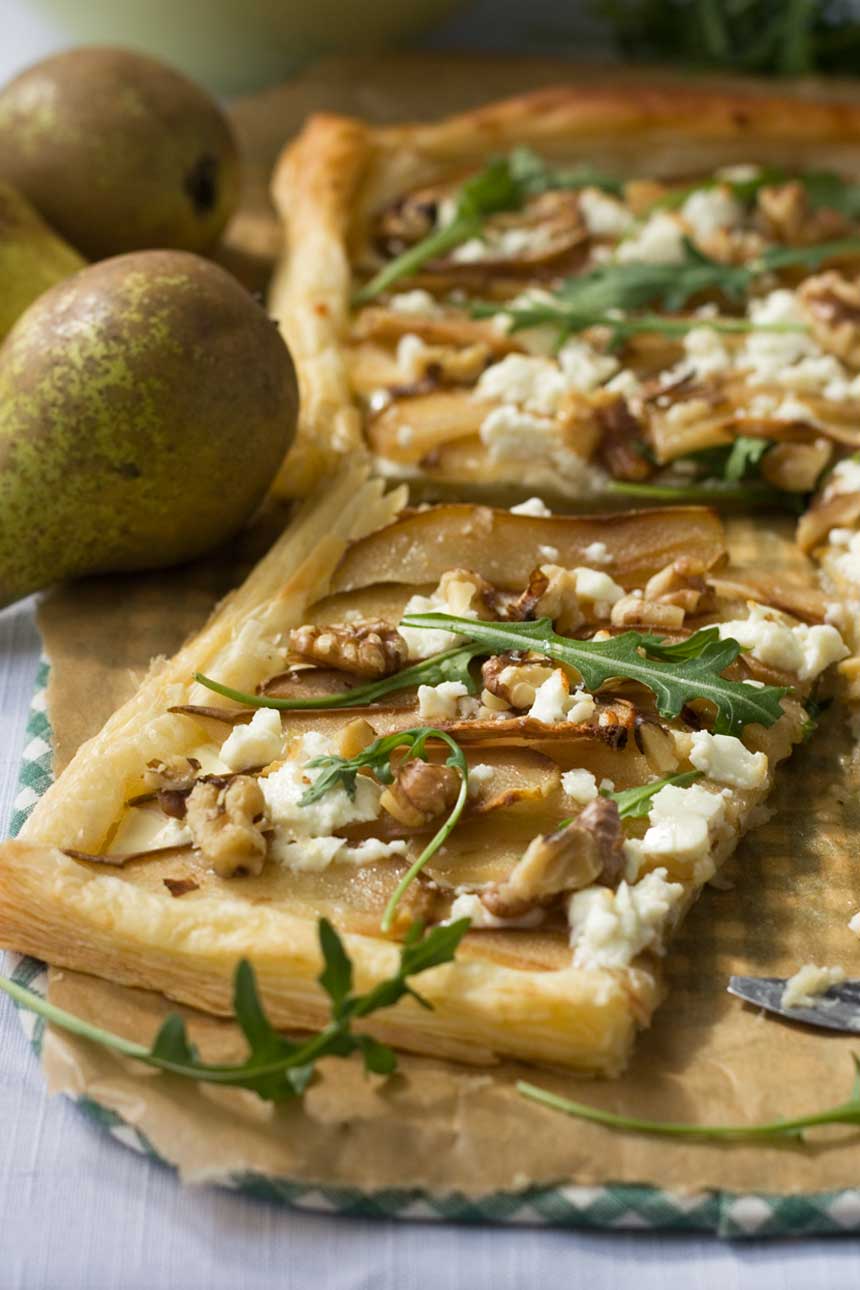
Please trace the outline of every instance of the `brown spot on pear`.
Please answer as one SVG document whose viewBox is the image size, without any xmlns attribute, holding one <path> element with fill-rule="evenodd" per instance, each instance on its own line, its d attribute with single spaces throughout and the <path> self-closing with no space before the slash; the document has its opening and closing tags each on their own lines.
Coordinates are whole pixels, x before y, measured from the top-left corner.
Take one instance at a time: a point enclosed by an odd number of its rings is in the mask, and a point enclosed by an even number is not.
<svg viewBox="0 0 860 1290">
<path fill-rule="evenodd" d="M 237 204 L 239 193 L 238 151 L 230 125 L 217 103 L 203 90 L 175 70 L 147 56 L 117 47 L 83 47 L 53 56 L 25 70 L 0 91 L 0 177 L 20 190 L 62 236 L 91 260 L 151 246 L 206 252 L 213 246 Z"/>
<path fill-rule="evenodd" d="M 259 505 L 293 438 L 298 390 L 291 357 L 273 322 L 240 284 L 220 267 L 186 252 L 152 251 L 118 257 L 85 269 L 45 293 L 21 317 L 0 348 L 0 606 L 61 578 L 89 573 L 161 567 L 195 557 L 235 533 Z"/>
<path fill-rule="evenodd" d="M 26 199 L 9 185 L 0 182 L 0 341 L 6 335 L 16 320 L 40 294 L 85 266 L 85 261 L 75 250 L 58 237 Z"/>
</svg>

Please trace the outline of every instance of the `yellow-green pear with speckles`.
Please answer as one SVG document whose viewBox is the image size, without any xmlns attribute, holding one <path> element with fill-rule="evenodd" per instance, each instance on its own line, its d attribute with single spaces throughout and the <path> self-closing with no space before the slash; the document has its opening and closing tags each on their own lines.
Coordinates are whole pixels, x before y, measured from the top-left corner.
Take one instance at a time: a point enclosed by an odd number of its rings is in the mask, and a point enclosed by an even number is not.
<svg viewBox="0 0 860 1290">
<path fill-rule="evenodd" d="M 294 436 L 298 390 L 292 361 L 273 321 L 233 277 L 212 263 L 186 252 L 150 251 L 117 257 L 86 268 L 44 294 L 22 315 L 0 348 L 0 606 L 60 579 L 91 573 L 161 567 L 197 556 L 234 534 L 258 507 Z"/>
<path fill-rule="evenodd" d="M 90 260 L 141 249 L 168 248 L 205 252 L 212 248 L 239 200 L 239 154 L 231 125 L 214 98 L 178 71 L 144 54 L 123 48 L 87 46 L 58 53 L 24 70 L 0 90 L 0 179 L 17 187 L 64 238 Z"/>
<path fill-rule="evenodd" d="M 52 230 L 24 197 L 9 185 L 0 182 L 0 341 L 7 334 L 16 320 L 37 297 L 54 285 L 84 267 L 85 260 Z"/>
</svg>

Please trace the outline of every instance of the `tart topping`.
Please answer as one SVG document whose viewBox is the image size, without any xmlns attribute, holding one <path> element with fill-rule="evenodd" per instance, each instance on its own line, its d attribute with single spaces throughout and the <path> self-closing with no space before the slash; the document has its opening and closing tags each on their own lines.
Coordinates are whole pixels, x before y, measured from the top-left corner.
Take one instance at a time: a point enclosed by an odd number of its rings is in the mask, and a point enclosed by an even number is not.
<svg viewBox="0 0 860 1290">
<path fill-rule="evenodd" d="M 291 631 L 289 639 L 292 652 L 308 661 L 370 679 L 391 675 L 406 664 L 408 653 L 407 644 L 396 629 L 380 620 L 353 624 L 304 625 Z"/>
<path fill-rule="evenodd" d="M 263 832 L 266 822 L 266 804 L 258 782 L 250 776 L 238 776 L 222 789 L 212 782 L 198 782 L 187 799 L 187 822 L 191 832 L 194 846 L 199 849 L 220 877 L 229 878 L 241 873 L 257 876 L 262 871 L 266 856 L 266 841 Z"/>
<path fill-rule="evenodd" d="M 407 761 L 398 772 L 393 783 L 383 791 L 379 805 L 403 825 L 412 828 L 419 828 L 429 824 L 440 816 L 448 814 L 456 801 L 460 788 L 460 777 L 455 769 L 449 766 L 432 764 L 416 758 Z"/>
</svg>

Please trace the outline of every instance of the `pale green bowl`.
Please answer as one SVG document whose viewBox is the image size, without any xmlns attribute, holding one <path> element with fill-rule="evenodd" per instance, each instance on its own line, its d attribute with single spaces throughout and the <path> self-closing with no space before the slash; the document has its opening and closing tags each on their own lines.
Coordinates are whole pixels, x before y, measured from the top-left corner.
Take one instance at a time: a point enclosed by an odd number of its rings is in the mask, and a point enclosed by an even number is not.
<svg viewBox="0 0 860 1290">
<path fill-rule="evenodd" d="M 163 57 L 217 93 L 226 94 L 245 92 L 278 82 L 306 61 L 327 52 L 364 52 L 403 40 L 427 28 L 455 8 L 460 0 L 37 0 L 76 42 L 123 44 Z"/>
</svg>

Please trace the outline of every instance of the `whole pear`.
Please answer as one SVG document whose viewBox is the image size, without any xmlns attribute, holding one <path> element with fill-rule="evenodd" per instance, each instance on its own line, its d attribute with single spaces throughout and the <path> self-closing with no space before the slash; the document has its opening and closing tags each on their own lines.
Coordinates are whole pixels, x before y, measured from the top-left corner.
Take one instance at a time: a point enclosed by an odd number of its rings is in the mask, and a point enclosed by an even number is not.
<svg viewBox="0 0 860 1290">
<path fill-rule="evenodd" d="M 203 90 L 175 70 L 145 55 L 119 48 L 94 46 L 75 49 L 48 58 L 23 71 L 0 91 L 0 178 L 18 188 L 65 239 L 91 260 L 138 249 L 166 247 L 202 252 L 212 248 L 239 199 L 238 153 L 231 127 L 217 103 Z"/>
<path fill-rule="evenodd" d="M 291 357 L 274 324 L 241 285 L 220 267 L 186 252 L 151 251 L 111 259 L 83 270 L 41 296 L 21 317 L 0 348 L 0 606 L 59 579 L 88 573 L 161 567 L 196 556 L 235 533 L 257 507 L 283 458 L 294 432 L 297 403 L 296 379 Z"/>
<path fill-rule="evenodd" d="M 0 341 L 6 335 L 16 320 L 35 299 L 50 287 L 84 267 L 85 261 L 76 251 L 57 236 L 25 198 L 10 186 L 0 182 Z"/>
</svg>

